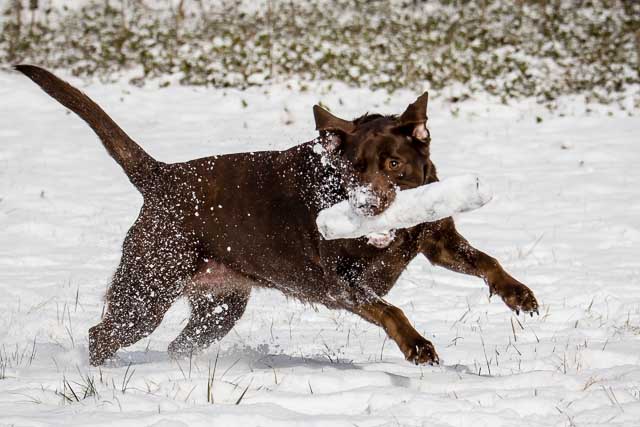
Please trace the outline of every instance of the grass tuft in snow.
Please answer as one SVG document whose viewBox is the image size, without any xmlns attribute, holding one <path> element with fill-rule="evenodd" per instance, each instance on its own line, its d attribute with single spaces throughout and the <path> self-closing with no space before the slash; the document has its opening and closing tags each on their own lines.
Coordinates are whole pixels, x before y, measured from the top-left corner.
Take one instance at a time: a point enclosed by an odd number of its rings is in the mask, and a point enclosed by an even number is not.
<svg viewBox="0 0 640 427">
<path fill-rule="evenodd" d="M 17 343 L 13 349 L 8 349 L 4 344 L 0 349 L 0 380 L 7 378 L 7 369 L 16 369 L 22 367 L 30 367 L 37 354 L 36 343 L 35 336 L 31 344 L 32 345 L 19 346 Z"/>
</svg>

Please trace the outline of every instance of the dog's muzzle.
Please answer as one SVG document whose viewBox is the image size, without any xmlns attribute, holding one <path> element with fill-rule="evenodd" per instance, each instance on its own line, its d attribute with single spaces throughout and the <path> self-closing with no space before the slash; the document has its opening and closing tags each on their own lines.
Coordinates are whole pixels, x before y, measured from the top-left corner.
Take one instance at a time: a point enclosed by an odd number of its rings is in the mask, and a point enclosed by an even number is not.
<svg viewBox="0 0 640 427">
<path fill-rule="evenodd" d="M 376 191 L 371 184 L 357 186 L 349 191 L 349 203 L 353 211 L 359 215 L 366 216 L 373 216 L 378 215 L 388 208 L 395 198 L 395 191 L 392 187 L 387 191 Z"/>
</svg>

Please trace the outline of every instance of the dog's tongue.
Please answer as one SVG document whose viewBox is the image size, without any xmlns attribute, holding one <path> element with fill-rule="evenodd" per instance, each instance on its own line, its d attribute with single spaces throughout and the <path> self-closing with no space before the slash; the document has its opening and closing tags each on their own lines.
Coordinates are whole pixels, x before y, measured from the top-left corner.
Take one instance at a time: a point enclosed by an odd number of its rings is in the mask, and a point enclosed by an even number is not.
<svg viewBox="0 0 640 427">
<path fill-rule="evenodd" d="M 368 244 L 381 249 L 388 247 L 392 243 L 395 238 L 395 230 L 390 230 L 386 232 L 372 233 L 367 235 L 368 240 L 367 242 Z"/>
</svg>

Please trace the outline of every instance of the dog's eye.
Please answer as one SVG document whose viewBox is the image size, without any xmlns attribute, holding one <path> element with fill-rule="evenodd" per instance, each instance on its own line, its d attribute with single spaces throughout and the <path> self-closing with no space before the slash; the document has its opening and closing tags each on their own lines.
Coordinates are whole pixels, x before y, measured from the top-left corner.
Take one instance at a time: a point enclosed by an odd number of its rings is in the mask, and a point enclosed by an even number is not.
<svg viewBox="0 0 640 427">
<path fill-rule="evenodd" d="M 396 170 L 400 167 L 400 163 L 398 160 L 394 159 L 387 159 L 386 161 L 386 165 L 387 169 L 392 170 Z"/>
</svg>

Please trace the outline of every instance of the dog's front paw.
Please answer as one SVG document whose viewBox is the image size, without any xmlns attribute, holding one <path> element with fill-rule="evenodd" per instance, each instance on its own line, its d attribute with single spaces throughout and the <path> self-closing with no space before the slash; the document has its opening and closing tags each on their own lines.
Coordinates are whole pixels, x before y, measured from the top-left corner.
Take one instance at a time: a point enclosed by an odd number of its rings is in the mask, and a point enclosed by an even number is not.
<svg viewBox="0 0 640 427">
<path fill-rule="evenodd" d="M 431 365 L 439 363 L 439 358 L 432 343 L 421 336 L 418 336 L 403 344 L 401 349 L 405 355 L 405 359 L 417 365 L 425 364 L 429 364 Z"/>
<path fill-rule="evenodd" d="M 539 305 L 532 291 L 525 285 L 515 280 L 512 280 L 492 288 L 492 293 L 496 293 L 500 296 L 507 306 L 518 314 L 522 311 L 527 314 L 528 312 L 532 317 L 534 312 L 539 314 Z"/>
</svg>

